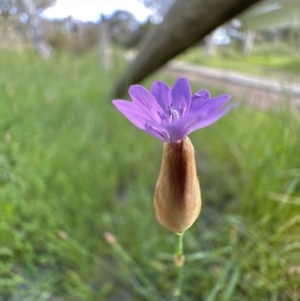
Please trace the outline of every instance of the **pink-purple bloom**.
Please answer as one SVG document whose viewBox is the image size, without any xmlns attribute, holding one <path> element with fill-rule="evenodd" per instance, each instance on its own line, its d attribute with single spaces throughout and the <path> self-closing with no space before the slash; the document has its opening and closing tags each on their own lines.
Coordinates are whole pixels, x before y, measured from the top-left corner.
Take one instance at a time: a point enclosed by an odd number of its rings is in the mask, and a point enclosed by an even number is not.
<svg viewBox="0 0 300 301">
<path fill-rule="evenodd" d="M 132 85 L 129 89 L 129 95 L 131 96 L 132 102 L 121 100 L 113 100 L 113 103 L 120 112 L 130 121 L 136 126 L 157 138 L 165 142 L 170 143 L 181 141 L 190 133 L 201 128 L 207 127 L 215 122 L 225 115 L 234 105 L 223 107 L 230 100 L 230 95 L 222 95 L 212 98 L 210 97 L 210 93 L 204 89 L 200 90 L 193 95 L 192 94 L 189 82 L 184 78 L 179 78 L 175 83 L 173 89 L 161 81 L 155 81 L 152 85 L 150 91 L 139 85 Z"/>
</svg>

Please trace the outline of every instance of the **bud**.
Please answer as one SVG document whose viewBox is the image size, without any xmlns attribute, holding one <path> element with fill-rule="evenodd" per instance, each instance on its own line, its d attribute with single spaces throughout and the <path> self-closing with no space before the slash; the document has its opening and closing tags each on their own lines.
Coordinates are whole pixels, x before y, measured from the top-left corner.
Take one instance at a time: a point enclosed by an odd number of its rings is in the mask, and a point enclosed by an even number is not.
<svg viewBox="0 0 300 301">
<path fill-rule="evenodd" d="M 161 168 L 155 191 L 154 205 L 157 219 L 161 225 L 176 233 L 185 231 L 193 224 L 199 215 L 201 207 L 201 198 L 199 182 L 197 176 L 193 145 L 188 137 L 179 142 L 169 144 L 165 142 L 163 149 L 162 161 Z"/>
</svg>

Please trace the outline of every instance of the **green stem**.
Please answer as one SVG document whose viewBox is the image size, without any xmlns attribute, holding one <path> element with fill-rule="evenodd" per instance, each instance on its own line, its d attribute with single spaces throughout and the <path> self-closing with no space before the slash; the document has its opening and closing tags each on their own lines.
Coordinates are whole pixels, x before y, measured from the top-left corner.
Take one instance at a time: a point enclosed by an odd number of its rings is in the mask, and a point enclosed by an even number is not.
<svg viewBox="0 0 300 301">
<path fill-rule="evenodd" d="M 183 256 L 183 236 L 184 232 L 179 232 L 181 233 L 175 233 L 175 257 L 177 258 L 181 258 L 179 257 Z"/>
<path fill-rule="evenodd" d="M 183 236 L 184 232 L 180 232 L 182 233 L 175 233 L 175 246 L 174 263 L 177 268 L 177 280 L 175 288 L 173 294 L 174 300 L 178 299 L 180 297 L 182 289 L 183 269 L 184 262 L 183 243 Z"/>
</svg>

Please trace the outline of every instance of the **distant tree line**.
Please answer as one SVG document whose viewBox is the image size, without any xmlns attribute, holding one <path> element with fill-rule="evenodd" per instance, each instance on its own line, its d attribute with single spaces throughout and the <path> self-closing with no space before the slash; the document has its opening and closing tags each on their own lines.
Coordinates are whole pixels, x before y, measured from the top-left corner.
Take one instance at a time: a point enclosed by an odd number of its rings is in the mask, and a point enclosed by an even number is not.
<svg viewBox="0 0 300 301">
<path fill-rule="evenodd" d="M 46 38 L 55 51 L 62 51 L 71 50 L 72 52 L 80 54 L 85 52 L 98 46 L 102 23 L 106 22 L 108 30 L 108 34 L 113 44 L 118 45 L 126 49 L 135 48 L 146 34 L 155 26 L 149 20 L 144 23 L 139 23 L 131 13 L 119 10 L 114 12 L 111 16 L 103 16 L 99 17 L 99 22 L 95 23 L 89 22 L 80 22 L 70 17 L 66 19 L 53 21 L 48 20 L 44 20 L 43 23 Z"/>
</svg>

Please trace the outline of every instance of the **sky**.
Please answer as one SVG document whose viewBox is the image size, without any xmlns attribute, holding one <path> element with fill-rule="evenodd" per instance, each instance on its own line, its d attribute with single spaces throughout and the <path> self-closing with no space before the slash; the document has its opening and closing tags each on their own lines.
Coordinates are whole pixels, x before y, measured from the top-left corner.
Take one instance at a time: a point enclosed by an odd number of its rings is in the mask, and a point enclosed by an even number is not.
<svg viewBox="0 0 300 301">
<path fill-rule="evenodd" d="M 147 20 L 152 13 L 150 9 L 144 7 L 142 3 L 137 0 L 57 0 L 55 5 L 45 10 L 42 14 L 43 17 L 53 19 L 62 19 L 71 16 L 75 19 L 82 21 L 87 21 L 96 22 L 101 14 L 107 15 L 111 15 L 115 10 L 124 10 L 128 11 L 134 15 L 138 21 L 143 22 Z"/>
</svg>

